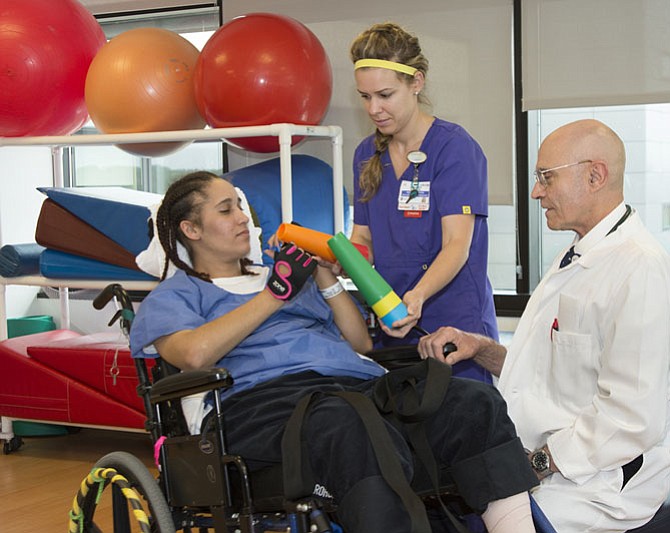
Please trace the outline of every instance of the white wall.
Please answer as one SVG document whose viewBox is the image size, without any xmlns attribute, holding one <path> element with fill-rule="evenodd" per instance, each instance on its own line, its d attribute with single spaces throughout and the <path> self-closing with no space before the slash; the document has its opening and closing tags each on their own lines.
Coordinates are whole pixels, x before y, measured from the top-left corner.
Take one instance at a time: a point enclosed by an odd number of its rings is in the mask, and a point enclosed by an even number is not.
<svg viewBox="0 0 670 533">
<path fill-rule="evenodd" d="M 0 152 L 0 211 L 0 246 L 7 244 L 35 243 L 35 227 L 44 195 L 37 191 L 36 187 L 52 185 L 52 175 L 51 152 L 49 148 L 41 147 L 1 147 Z M 32 307 L 38 288 L 9 286 L 7 290 L 7 316 L 11 318 L 33 314 Z"/>
</svg>

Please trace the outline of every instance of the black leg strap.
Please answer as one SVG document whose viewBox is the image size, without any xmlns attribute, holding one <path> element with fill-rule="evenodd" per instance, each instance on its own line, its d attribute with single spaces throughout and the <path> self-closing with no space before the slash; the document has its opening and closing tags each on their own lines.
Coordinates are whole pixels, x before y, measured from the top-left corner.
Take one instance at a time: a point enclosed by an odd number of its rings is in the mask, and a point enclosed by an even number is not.
<svg viewBox="0 0 670 533">
<path fill-rule="evenodd" d="M 411 519 L 411 533 L 430 533 L 431 529 L 423 502 L 412 488 L 404 473 L 385 421 L 379 412 L 393 413 L 407 434 L 414 451 L 428 473 L 439 499 L 438 483 L 438 468 L 422 422 L 442 406 L 451 374 L 451 368 L 429 358 L 416 365 L 389 373 L 381 378 L 374 392 L 374 402 L 364 395 L 356 392 L 338 392 L 326 393 L 341 397 L 355 409 L 363 423 L 374 451 L 382 477 L 389 486 L 400 498 Z M 311 495 L 316 482 L 307 459 L 309 455 L 301 438 L 303 421 L 314 394 L 310 393 L 299 401 L 287 423 L 282 440 L 282 453 L 285 496 L 289 499 L 299 499 Z M 443 502 L 439 500 L 445 513 L 459 533 L 468 533 L 466 529 L 446 507 Z M 416 386 L 418 378 L 425 378 L 423 395 L 419 394 Z"/>
<path fill-rule="evenodd" d="M 339 396 L 350 404 L 358 413 L 367 431 L 383 478 L 400 498 L 411 519 L 411 533 L 430 533 L 431 529 L 423 503 L 412 489 L 403 471 L 394 446 L 383 419 L 370 399 L 360 393 L 348 392 L 336 392 L 331 394 Z M 285 496 L 289 499 L 301 499 L 311 494 L 314 486 L 314 478 L 301 442 L 302 424 L 308 407 L 313 397 L 313 393 L 302 398 L 296 406 L 287 424 L 282 441 L 284 486 Z"/>
</svg>

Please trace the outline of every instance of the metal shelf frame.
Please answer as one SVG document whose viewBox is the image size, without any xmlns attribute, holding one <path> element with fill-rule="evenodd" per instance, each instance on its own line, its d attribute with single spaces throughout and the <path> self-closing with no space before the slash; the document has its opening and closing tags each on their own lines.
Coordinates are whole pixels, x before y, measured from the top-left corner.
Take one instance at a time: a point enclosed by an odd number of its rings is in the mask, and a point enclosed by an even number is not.
<svg viewBox="0 0 670 533">
<path fill-rule="evenodd" d="M 75 135 L 28 137 L 0 137 L 0 147 L 35 146 L 47 146 L 51 148 L 52 156 L 53 183 L 55 187 L 63 187 L 63 162 L 62 151 L 64 147 L 186 141 L 200 142 L 215 141 L 227 141 L 234 138 L 261 136 L 277 136 L 279 145 L 282 222 L 290 222 L 293 218 L 291 152 L 293 136 L 331 139 L 332 147 L 332 156 L 334 212 L 334 227 L 336 233 L 344 230 L 343 157 L 342 151 L 343 135 L 340 126 L 316 126 L 279 123 L 269 125 L 228 128 L 207 128 L 199 130 L 187 130 L 140 133 Z M 60 297 L 60 328 L 69 328 L 70 322 L 68 294 L 68 288 L 102 288 L 116 280 L 87 280 L 46 278 L 39 276 L 24 276 L 11 278 L 0 277 L 0 340 L 7 339 L 6 286 L 11 285 L 46 286 L 59 288 Z M 156 282 L 122 281 L 124 287 L 130 290 L 151 290 Z"/>
</svg>

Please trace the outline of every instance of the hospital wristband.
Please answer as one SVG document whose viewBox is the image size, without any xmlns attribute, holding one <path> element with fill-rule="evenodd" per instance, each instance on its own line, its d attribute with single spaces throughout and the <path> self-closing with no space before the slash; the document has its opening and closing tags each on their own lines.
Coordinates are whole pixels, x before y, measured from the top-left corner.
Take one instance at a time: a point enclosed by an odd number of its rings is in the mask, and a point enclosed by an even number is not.
<svg viewBox="0 0 670 533">
<path fill-rule="evenodd" d="M 344 288 L 338 279 L 336 283 L 324 289 L 319 289 L 320 292 L 324 299 L 327 300 L 332 298 L 344 291 Z"/>
</svg>

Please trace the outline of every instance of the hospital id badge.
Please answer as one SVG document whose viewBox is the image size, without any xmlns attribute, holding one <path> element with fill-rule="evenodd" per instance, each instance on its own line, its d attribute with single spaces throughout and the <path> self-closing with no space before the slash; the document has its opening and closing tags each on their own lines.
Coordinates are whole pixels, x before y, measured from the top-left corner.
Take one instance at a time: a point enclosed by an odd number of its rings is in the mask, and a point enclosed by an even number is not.
<svg viewBox="0 0 670 533">
<path fill-rule="evenodd" d="M 414 181 L 402 180 L 398 198 L 398 209 L 402 211 L 428 211 L 430 206 L 430 182 L 426 181 Z"/>
</svg>

